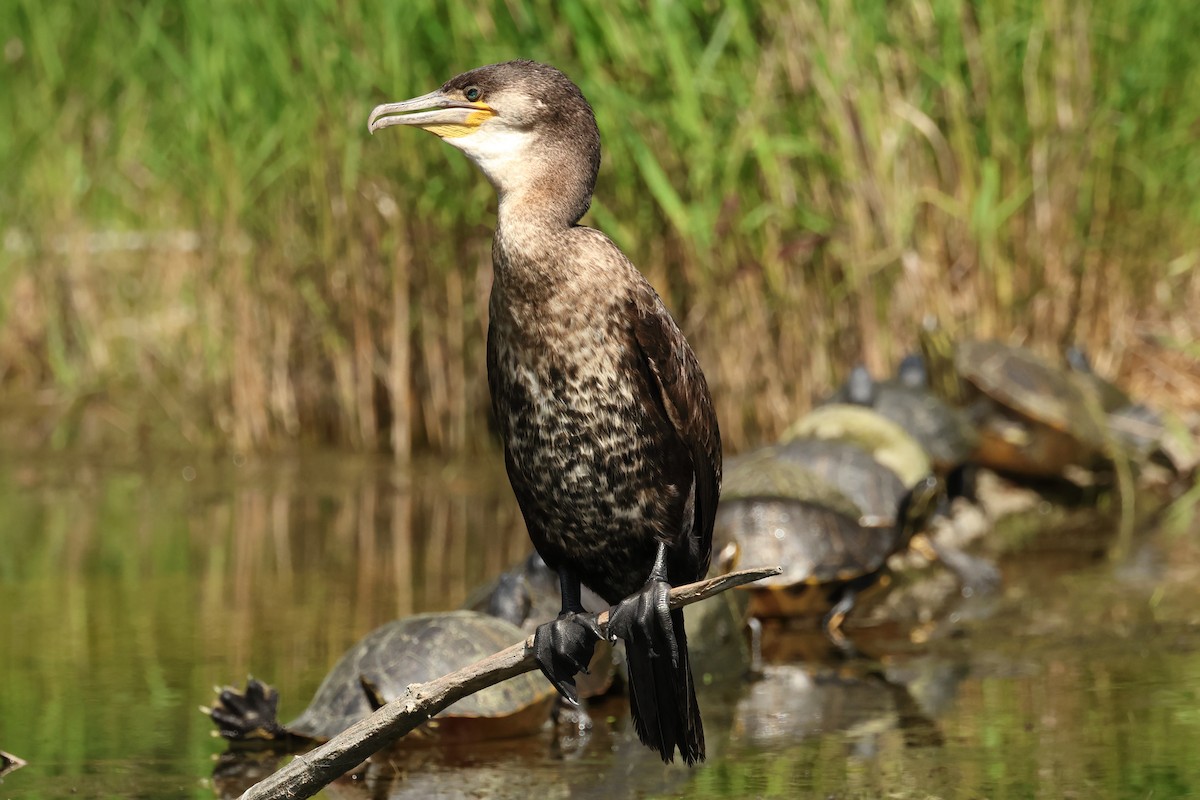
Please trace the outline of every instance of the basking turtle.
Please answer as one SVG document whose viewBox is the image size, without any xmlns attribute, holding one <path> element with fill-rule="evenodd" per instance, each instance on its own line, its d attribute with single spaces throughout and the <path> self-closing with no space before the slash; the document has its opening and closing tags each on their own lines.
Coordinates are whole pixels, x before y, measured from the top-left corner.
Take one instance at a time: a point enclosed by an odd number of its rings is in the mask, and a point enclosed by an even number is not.
<svg viewBox="0 0 1200 800">
<path fill-rule="evenodd" d="M 223 737 L 235 743 L 294 749 L 331 738 L 387 702 L 401 695 L 409 684 L 436 679 L 491 655 L 523 639 L 526 635 L 511 623 L 471 610 L 417 615 L 395 620 L 374 630 L 349 649 L 326 676 L 307 708 L 295 720 L 281 727 L 275 718 L 278 696 L 274 689 L 251 678 L 244 693 L 228 687 L 222 690 L 213 708 L 207 712 Z M 437 742 L 509 737 L 533 733 L 545 724 L 555 698 L 554 690 L 539 674 L 526 673 L 455 702 L 408 736 Z"/>
<path fill-rule="evenodd" d="M 875 583 L 890 556 L 906 547 L 913 534 L 925 528 L 943 493 L 938 479 L 927 475 L 902 496 L 894 516 L 885 520 L 862 515 L 856 504 L 827 483 L 806 471 L 804 467 L 767 451 L 748 461 L 734 461 L 727 472 L 722 502 L 718 508 L 714 536 L 719 548 L 720 569 L 732 568 L 736 562 L 783 564 L 783 573 L 746 588 L 751 595 L 749 613 L 756 618 L 802 617 L 823 614 L 822 625 L 835 644 L 846 645 L 840 627 L 860 591 Z M 766 468 L 775 474 L 768 480 L 740 476 L 741 470 Z M 802 489 L 789 495 L 788 485 Z"/>
<path fill-rule="evenodd" d="M 1025 348 L 1011 346 L 995 341 L 968 341 L 960 344 L 955 352 L 954 365 L 959 376 L 974 389 L 983 402 L 976 400 L 972 410 L 980 425 L 980 443 L 975 459 L 982 465 L 1009 472 L 1042 477 L 1057 477 L 1070 465 L 1092 467 L 1106 450 L 1106 437 L 1097 420 L 1098 412 L 1070 376 Z"/>
<path fill-rule="evenodd" d="M 965 415 L 929 391 L 923 361 L 919 356 L 910 356 L 902 363 L 896 378 L 886 381 L 875 381 L 864 365 L 858 365 L 853 369 L 847 382 L 835 396 L 839 401 L 872 409 L 884 417 L 894 422 L 918 441 L 928 455 L 937 471 L 944 475 L 960 467 L 970 457 L 978 442 L 978 435 Z"/>
<path fill-rule="evenodd" d="M 909 489 L 933 472 L 931 460 L 919 442 L 899 425 L 874 410 L 855 405 L 836 403 L 818 407 L 793 424 L 783 435 L 783 441 L 801 438 L 827 439 L 851 442 L 865 449 L 877 461 L 895 472 Z"/>
<path fill-rule="evenodd" d="M 1034 477 L 1059 477 L 1068 466 L 1095 467 L 1107 451 L 1102 408 L 1105 400 L 1091 401 L 1073 376 L 1024 348 L 993 341 L 966 341 L 956 345 L 948 332 L 928 318 L 918 336 L 934 392 L 953 405 L 964 407 L 980 433 L 980 442 L 972 461 L 1003 472 Z"/>
<path fill-rule="evenodd" d="M 895 525 L 897 511 L 906 495 L 906 486 L 892 470 L 876 461 L 865 450 L 850 442 L 835 440 L 795 439 L 775 449 L 779 458 L 796 462 L 823 480 L 835 486 L 855 503 L 861 515 L 861 524 L 875 527 Z M 954 573 L 961 587 L 975 593 L 990 592 L 998 586 L 1000 578 L 999 570 L 992 562 L 969 554 L 934 535 L 921 536 L 916 547 L 927 559 L 939 561 Z M 968 464 L 950 473 L 945 482 L 948 499 L 961 495 L 961 477 Z M 938 503 L 937 514 L 949 513 L 949 504 Z M 957 475 L 960 481 L 955 488 L 950 487 Z"/>
</svg>

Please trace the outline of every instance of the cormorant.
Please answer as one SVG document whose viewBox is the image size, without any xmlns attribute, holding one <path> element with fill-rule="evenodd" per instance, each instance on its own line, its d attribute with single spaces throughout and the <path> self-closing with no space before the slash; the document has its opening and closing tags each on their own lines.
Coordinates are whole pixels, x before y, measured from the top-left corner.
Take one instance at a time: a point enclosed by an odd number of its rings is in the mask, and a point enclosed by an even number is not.
<svg viewBox="0 0 1200 800">
<path fill-rule="evenodd" d="M 626 642 L 632 716 L 640 739 L 670 762 L 676 749 L 689 765 L 704 759 L 704 738 L 689 661 L 683 613 L 667 607 L 668 586 L 701 579 L 708 569 L 721 470 L 720 436 L 709 392 L 695 355 L 654 289 L 607 236 L 577 223 L 589 207 L 600 163 L 600 136 L 590 104 L 571 80 L 554 67 L 522 60 L 481 67 L 456 76 L 431 94 L 374 108 L 369 121 L 370 132 L 396 124 L 424 128 L 466 153 L 490 180 L 499 197 L 487 349 L 489 387 L 510 481 L 537 552 L 559 575 L 563 612 L 535 633 L 535 651 L 540 668 L 567 699 L 575 700 L 574 677 L 589 661 L 601 629 L 580 603 L 581 582 L 614 606 L 607 631 Z"/>
</svg>

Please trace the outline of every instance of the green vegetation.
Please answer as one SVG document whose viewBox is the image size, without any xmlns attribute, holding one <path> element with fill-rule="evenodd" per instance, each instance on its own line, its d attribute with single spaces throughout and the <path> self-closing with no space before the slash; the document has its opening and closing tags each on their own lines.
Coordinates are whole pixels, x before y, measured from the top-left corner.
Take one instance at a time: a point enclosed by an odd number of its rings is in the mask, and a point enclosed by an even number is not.
<svg viewBox="0 0 1200 800">
<path fill-rule="evenodd" d="M 77 3 L 12 0 L 0 6 L 0 170 L 0 220 L 0 382 L 32 415 L 5 408 L 8 432 L 56 446 L 135 440 L 259 448 L 308 439 L 372 448 L 459 450 L 483 439 L 487 409 L 482 350 L 489 259 L 491 190 L 462 157 L 416 133 L 367 137 L 364 120 L 373 104 L 423 93 L 464 68 L 518 56 L 552 61 L 578 81 L 596 109 L 607 149 L 591 223 L 606 230 L 644 270 L 674 308 L 703 358 L 731 444 L 776 432 L 858 357 L 881 369 L 911 345 L 917 321 L 931 312 L 960 332 L 1027 336 L 1049 350 L 1070 339 L 1091 344 L 1098 366 L 1127 377 L 1161 349 L 1194 365 L 1196 331 L 1182 311 L 1200 300 L 1198 119 L 1200 17 L 1189 4 L 1161 0 L 866 3 L 616 2 L 333 3 L 166 0 Z"/>
</svg>

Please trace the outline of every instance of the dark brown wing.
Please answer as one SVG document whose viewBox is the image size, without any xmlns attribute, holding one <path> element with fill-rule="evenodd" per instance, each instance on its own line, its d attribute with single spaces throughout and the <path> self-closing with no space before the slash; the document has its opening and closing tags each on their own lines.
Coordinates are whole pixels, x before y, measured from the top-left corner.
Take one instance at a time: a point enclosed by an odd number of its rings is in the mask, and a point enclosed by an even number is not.
<svg viewBox="0 0 1200 800">
<path fill-rule="evenodd" d="M 718 423 L 704 375 L 689 344 L 653 289 L 646 284 L 630 303 L 636 344 L 654 379 L 654 384 L 672 427 L 691 457 L 695 491 L 694 516 L 692 534 L 699 559 L 699 578 L 707 572 L 711 553 L 712 534 L 721 481 L 722 453 Z"/>
</svg>

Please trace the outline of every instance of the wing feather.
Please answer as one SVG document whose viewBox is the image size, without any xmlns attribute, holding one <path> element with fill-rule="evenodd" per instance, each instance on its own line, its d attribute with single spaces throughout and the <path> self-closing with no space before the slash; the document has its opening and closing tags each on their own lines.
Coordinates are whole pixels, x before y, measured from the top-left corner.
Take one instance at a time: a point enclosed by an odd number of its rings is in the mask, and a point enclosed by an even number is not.
<svg viewBox="0 0 1200 800">
<path fill-rule="evenodd" d="M 706 572 L 710 560 L 712 534 L 721 481 L 722 459 L 719 427 L 705 378 L 693 351 L 655 291 L 646 284 L 644 291 L 635 295 L 630 304 L 636 344 L 651 374 L 670 423 L 691 457 L 695 496 L 692 532 L 702 574 Z"/>
</svg>

